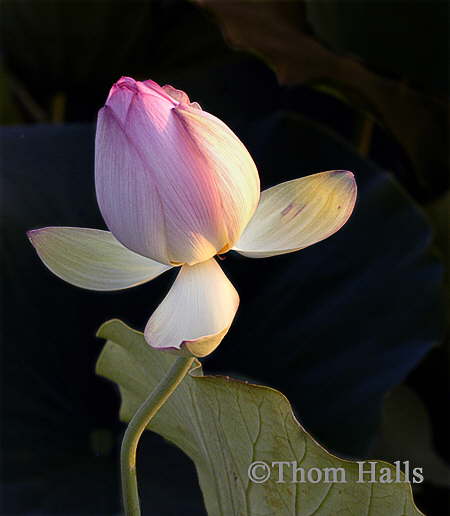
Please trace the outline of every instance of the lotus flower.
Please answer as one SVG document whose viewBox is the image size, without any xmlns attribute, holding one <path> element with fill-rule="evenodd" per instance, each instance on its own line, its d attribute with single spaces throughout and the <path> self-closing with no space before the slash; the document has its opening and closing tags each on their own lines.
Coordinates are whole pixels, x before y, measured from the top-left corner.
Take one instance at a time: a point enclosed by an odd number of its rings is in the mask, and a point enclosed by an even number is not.
<svg viewBox="0 0 450 516">
<path fill-rule="evenodd" d="M 120 290 L 147 282 L 173 267 L 181 268 L 172 287 L 145 327 L 145 338 L 152 347 L 200 357 L 208 355 L 218 346 L 232 323 L 239 304 L 239 296 L 214 257 L 232 250 L 251 258 L 262 258 L 297 251 L 322 240 L 336 232 L 349 218 L 355 204 L 356 186 L 352 172 L 338 170 L 324 172 L 279 184 L 260 193 L 258 171 L 249 153 L 234 133 L 219 119 L 204 111 L 183 92 L 169 86 L 162 87 L 150 80 L 140 82 L 124 76 L 112 88 L 105 105 L 99 112 L 96 137 L 95 179 L 98 204 L 109 231 L 70 227 L 48 227 L 30 231 L 28 235 L 40 258 L 53 273 L 73 285 L 92 290 Z"/>
</svg>

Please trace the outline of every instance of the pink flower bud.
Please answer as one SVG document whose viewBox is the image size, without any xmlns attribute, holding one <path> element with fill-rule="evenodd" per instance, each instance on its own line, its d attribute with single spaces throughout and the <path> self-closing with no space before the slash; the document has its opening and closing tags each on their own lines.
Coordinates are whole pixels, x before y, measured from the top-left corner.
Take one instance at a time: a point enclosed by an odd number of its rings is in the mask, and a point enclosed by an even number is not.
<svg viewBox="0 0 450 516">
<path fill-rule="evenodd" d="M 112 87 L 105 106 L 99 112 L 96 140 L 96 188 L 98 202 L 103 216 L 110 230 L 123 245 L 140 254 L 166 264 L 195 264 L 206 260 L 233 247 L 255 211 L 259 198 L 259 178 L 255 164 L 245 147 L 231 130 L 216 117 L 201 110 L 199 105 L 191 102 L 186 94 L 169 86 L 161 87 L 152 81 L 139 82 L 124 76 Z"/>
</svg>

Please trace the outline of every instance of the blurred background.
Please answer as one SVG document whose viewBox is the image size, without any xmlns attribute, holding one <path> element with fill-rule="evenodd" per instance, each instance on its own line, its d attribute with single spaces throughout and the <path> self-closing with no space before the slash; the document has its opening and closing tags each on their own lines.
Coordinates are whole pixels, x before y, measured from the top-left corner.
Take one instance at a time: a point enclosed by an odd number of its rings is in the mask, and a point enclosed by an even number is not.
<svg viewBox="0 0 450 516">
<path fill-rule="evenodd" d="M 2 478 L 1 515 L 111 515 L 120 513 L 118 449 L 125 426 L 118 421 L 119 395 L 114 385 L 95 375 L 95 362 L 104 343 L 94 336 L 101 323 L 115 317 L 140 330 L 169 288 L 171 272 L 141 287 L 118 293 L 95 293 L 68 286 L 45 269 L 26 239 L 25 230 L 51 225 L 105 228 L 95 202 L 93 159 L 96 114 L 112 85 L 122 74 L 180 88 L 205 109 L 225 121 L 248 147 L 259 168 L 263 187 L 324 170 L 345 169 L 354 171 L 360 194 L 351 220 L 334 236 L 302 252 L 255 261 L 230 253 L 221 264 L 242 297 L 234 326 L 216 352 L 202 362 L 206 373 L 221 373 L 270 385 L 287 395 L 301 424 L 327 449 L 343 457 L 404 460 L 424 469 L 425 483 L 416 486 L 415 501 L 427 515 L 449 515 L 449 373 L 447 236 L 449 156 L 448 151 L 448 2 L 317 0 L 223 2 L 210 0 L 98 1 L 4 0 L 0 5 L 1 65 L 0 73 L 2 250 Z M 181 452 L 149 431 L 142 442 L 138 463 L 144 515 L 204 515 L 194 467 Z"/>
</svg>

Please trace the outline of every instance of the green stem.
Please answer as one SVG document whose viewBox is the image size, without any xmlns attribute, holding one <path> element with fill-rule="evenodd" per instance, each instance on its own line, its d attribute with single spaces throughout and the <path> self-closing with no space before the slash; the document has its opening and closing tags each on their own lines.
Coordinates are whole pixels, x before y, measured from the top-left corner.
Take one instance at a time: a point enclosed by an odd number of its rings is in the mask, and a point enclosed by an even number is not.
<svg viewBox="0 0 450 516">
<path fill-rule="evenodd" d="M 140 437 L 150 421 L 175 390 L 189 370 L 194 359 L 193 357 L 179 357 L 168 372 L 137 411 L 131 420 L 124 435 L 121 450 L 121 471 L 123 503 L 126 516 L 141 516 L 139 499 L 136 475 L 136 452 Z"/>
</svg>

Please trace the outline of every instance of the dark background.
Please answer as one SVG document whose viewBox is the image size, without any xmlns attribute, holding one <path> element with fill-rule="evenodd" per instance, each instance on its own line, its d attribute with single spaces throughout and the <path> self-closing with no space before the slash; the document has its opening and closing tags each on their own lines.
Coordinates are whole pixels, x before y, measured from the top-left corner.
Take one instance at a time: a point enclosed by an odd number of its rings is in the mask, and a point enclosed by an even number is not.
<svg viewBox="0 0 450 516">
<path fill-rule="evenodd" d="M 333 237 L 298 253 L 254 261 L 232 253 L 221 264 L 240 294 L 241 304 L 232 329 L 214 354 L 203 361 L 205 372 L 228 374 L 273 386 L 288 396 L 302 425 L 328 449 L 344 457 L 401 459 L 423 468 L 426 481 L 415 494 L 416 503 L 427 515 L 448 515 L 448 369 L 447 308 L 444 300 L 448 187 L 448 2 L 317 1 L 272 3 L 155 1 L 151 2 L 67 1 L 56 2 L 7 0 L 1 6 L 2 64 L 0 86 L 1 113 L 2 229 L 2 515 L 111 514 L 120 513 L 117 452 L 124 426 L 118 422 L 119 397 L 115 386 L 94 375 L 95 363 L 103 343 L 93 336 L 101 323 L 116 316 L 139 330 L 168 290 L 172 271 L 146 285 L 122 292 L 100 294 L 71 287 L 50 274 L 36 256 L 25 236 L 25 230 L 50 225 L 105 228 L 94 199 L 93 163 L 95 118 L 113 82 L 123 75 L 174 85 L 228 124 L 248 147 L 258 166 L 263 187 L 330 168 L 354 171 L 360 194 L 351 220 Z M 202 514 L 202 502 L 193 467 L 181 452 L 148 432 L 143 440 L 138 462 L 144 515 Z"/>
</svg>

